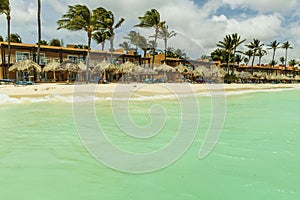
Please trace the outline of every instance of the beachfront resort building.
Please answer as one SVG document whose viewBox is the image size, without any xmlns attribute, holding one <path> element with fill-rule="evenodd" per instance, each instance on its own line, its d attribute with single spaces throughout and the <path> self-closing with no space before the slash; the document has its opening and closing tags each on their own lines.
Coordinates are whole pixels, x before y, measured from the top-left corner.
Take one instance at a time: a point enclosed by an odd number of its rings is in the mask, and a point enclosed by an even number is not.
<svg viewBox="0 0 300 200">
<path fill-rule="evenodd" d="M 159 54 L 155 56 L 154 64 L 157 66 L 164 64 L 173 67 L 180 65 L 187 67 L 191 77 L 195 79 L 193 72 L 200 67 L 210 70 L 212 66 L 227 72 L 233 71 L 243 79 L 247 79 L 251 81 L 264 80 L 266 81 L 279 79 L 284 80 L 293 80 L 300 79 L 300 69 L 292 66 L 277 66 L 263 65 L 247 66 L 243 64 L 239 65 L 232 63 L 230 69 L 227 69 L 227 65 L 225 63 L 221 64 L 220 62 L 211 62 L 207 60 L 198 59 L 196 60 L 165 57 L 165 54 Z M 87 55 L 88 53 L 87 49 L 75 48 L 75 45 L 67 45 L 66 47 L 41 45 L 40 50 L 40 59 L 38 63 L 43 69 L 47 63 L 54 61 L 61 63 L 68 60 L 76 64 L 82 63 L 86 64 Z M 137 55 L 131 51 L 125 53 L 122 48 L 111 53 L 107 51 L 95 50 L 90 50 L 90 58 L 89 67 L 92 68 L 102 61 L 105 60 L 111 62 L 115 65 L 118 66 L 128 61 L 141 66 L 151 66 L 152 60 L 151 56 L 148 54 L 144 57 Z M 22 60 L 31 60 L 35 62 L 37 61 L 37 54 L 38 46 L 34 44 L 11 43 L 10 67 Z M 9 71 L 8 60 L 8 46 L 7 42 L 0 42 L 0 79 L 17 79 L 18 73 Z M 54 74 L 52 73 L 44 74 L 44 80 L 53 80 Z M 59 80 L 59 76 L 56 76 L 56 81 L 61 81 L 66 80 L 68 75 L 59 73 L 64 76 Z M 203 76 L 203 70 L 198 71 L 198 76 Z M 37 76 L 35 73 L 35 82 Z"/>
<path fill-rule="evenodd" d="M 43 68 L 47 63 L 54 61 L 61 63 L 64 61 L 69 60 L 77 64 L 81 62 L 86 63 L 87 52 L 88 53 L 87 49 L 83 49 L 75 48 L 75 45 L 67 45 L 66 47 L 41 45 L 40 50 L 40 60 L 38 64 Z M 146 59 L 141 57 L 141 55 L 135 55 L 132 53 L 125 54 L 122 50 L 118 50 L 111 53 L 106 51 L 96 50 L 90 50 L 90 61 L 89 65 L 94 66 L 98 63 L 104 60 L 111 60 L 114 64 L 118 65 L 128 61 L 141 65 L 145 62 L 149 64 L 150 62 L 150 58 Z M 31 60 L 35 62 L 37 61 L 37 54 L 38 46 L 34 44 L 12 43 L 11 44 L 10 66 L 12 66 L 16 63 L 22 60 Z M 13 78 L 15 77 L 15 73 L 9 72 L 8 59 L 8 46 L 7 42 L 0 42 L 0 79 Z"/>
</svg>

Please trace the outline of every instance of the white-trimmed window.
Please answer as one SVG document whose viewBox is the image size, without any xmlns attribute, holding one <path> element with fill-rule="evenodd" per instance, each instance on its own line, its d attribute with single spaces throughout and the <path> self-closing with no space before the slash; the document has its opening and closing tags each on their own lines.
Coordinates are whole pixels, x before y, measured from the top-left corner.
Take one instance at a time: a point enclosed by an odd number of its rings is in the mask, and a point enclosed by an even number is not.
<svg viewBox="0 0 300 200">
<path fill-rule="evenodd" d="M 25 60 L 30 58 L 30 53 L 28 52 L 16 52 L 16 62 L 23 60 Z"/>
<path fill-rule="evenodd" d="M 68 60 L 69 60 L 75 63 L 76 65 L 78 62 L 78 56 L 74 55 L 69 55 L 67 56 Z"/>
<path fill-rule="evenodd" d="M 40 59 L 39 63 L 40 65 L 44 65 L 47 64 L 46 57 L 45 58 L 45 53 L 40 53 Z"/>
</svg>

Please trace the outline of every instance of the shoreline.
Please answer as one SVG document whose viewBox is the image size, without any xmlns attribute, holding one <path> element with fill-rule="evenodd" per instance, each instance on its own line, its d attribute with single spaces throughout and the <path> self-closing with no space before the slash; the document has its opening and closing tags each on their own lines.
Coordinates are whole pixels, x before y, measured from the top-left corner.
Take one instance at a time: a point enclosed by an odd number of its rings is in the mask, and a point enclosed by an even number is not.
<svg viewBox="0 0 300 200">
<path fill-rule="evenodd" d="M 300 89 L 300 84 L 203 84 L 175 83 L 153 84 L 134 83 L 128 84 L 110 83 L 112 84 L 82 84 L 78 85 L 70 84 L 48 83 L 43 83 L 41 84 L 23 86 L 5 85 L 0 85 L 0 95 L 6 95 L 11 98 L 20 98 L 29 97 L 36 98 L 54 95 L 67 96 L 71 96 L 75 94 L 90 94 L 99 97 L 105 98 L 114 96 L 123 97 L 130 95 L 131 97 L 138 96 L 145 96 L 168 95 L 174 94 L 173 88 L 175 89 L 177 94 L 209 93 L 213 91 L 220 92 L 225 91 L 225 93 L 233 92 L 252 91 L 274 90 L 279 89 Z"/>
</svg>

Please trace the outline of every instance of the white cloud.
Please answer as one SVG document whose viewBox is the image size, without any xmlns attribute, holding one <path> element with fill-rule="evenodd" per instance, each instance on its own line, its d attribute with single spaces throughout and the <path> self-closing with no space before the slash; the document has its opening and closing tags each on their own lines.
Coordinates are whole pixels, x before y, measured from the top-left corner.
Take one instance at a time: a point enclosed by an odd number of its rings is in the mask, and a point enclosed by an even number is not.
<svg viewBox="0 0 300 200">
<path fill-rule="evenodd" d="M 222 1 L 226 4 L 228 4 L 234 9 L 239 8 L 237 7 L 249 8 L 253 10 L 259 11 L 263 13 L 273 11 L 271 12 L 277 11 L 281 11 L 288 10 L 292 8 L 297 4 L 297 0 L 252 0 L 253 1 L 245 0 L 224 0 Z"/>
</svg>

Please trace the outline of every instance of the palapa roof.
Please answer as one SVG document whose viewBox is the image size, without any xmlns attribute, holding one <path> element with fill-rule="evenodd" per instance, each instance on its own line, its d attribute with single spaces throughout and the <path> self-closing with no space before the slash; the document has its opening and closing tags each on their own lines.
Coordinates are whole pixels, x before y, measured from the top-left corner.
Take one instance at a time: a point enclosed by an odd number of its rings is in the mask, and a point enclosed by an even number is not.
<svg viewBox="0 0 300 200">
<path fill-rule="evenodd" d="M 78 65 L 80 69 L 79 70 L 80 72 L 91 71 L 86 64 L 85 64 L 81 62 L 78 64 Z"/>
<path fill-rule="evenodd" d="M 114 65 L 108 62 L 104 59 L 104 60 L 98 63 L 97 64 L 93 69 L 92 72 L 93 74 L 100 73 L 101 73 L 107 69 L 109 69 L 107 68 L 111 65 Z"/>
<path fill-rule="evenodd" d="M 52 62 L 47 63 L 43 69 L 43 71 L 47 72 L 50 71 L 57 71 L 59 69 L 60 65 L 61 64 L 55 61 L 50 61 Z"/>
<path fill-rule="evenodd" d="M 168 72 L 175 72 L 176 71 L 175 68 L 170 66 L 165 63 L 163 63 L 163 64 L 159 66 L 154 69 L 155 71 Z"/>
<path fill-rule="evenodd" d="M 207 68 L 203 66 L 200 66 L 198 67 L 192 72 L 194 76 L 204 76 L 202 75 L 207 76 L 211 76 L 212 74 L 212 72 Z"/>
<path fill-rule="evenodd" d="M 176 70 L 180 73 L 188 72 L 189 71 L 188 67 L 184 65 L 181 63 L 175 67 L 175 71 Z"/>
<path fill-rule="evenodd" d="M 78 65 L 71 61 L 69 60 L 65 60 L 67 61 L 62 62 L 59 67 L 58 71 L 66 71 L 73 72 L 77 72 L 81 69 L 80 68 Z"/>
<path fill-rule="evenodd" d="M 137 65 L 129 61 L 126 62 L 120 65 L 118 69 L 118 73 L 128 73 L 134 71 Z"/>
<path fill-rule="evenodd" d="M 31 60 L 22 60 L 18 62 L 14 64 L 14 65 L 9 68 L 9 71 L 30 71 L 35 69 L 37 72 L 41 72 L 42 70 L 40 65 L 39 65 L 35 62 Z"/>
</svg>

